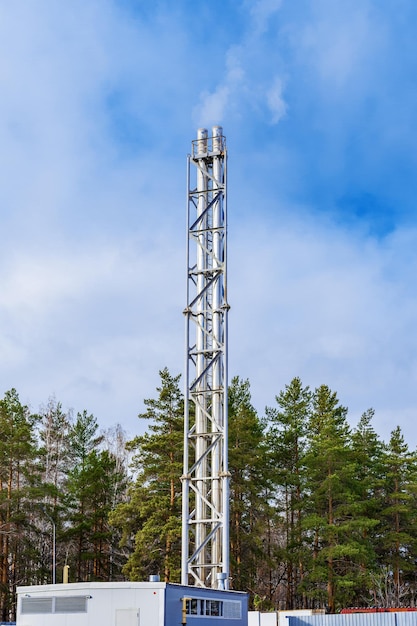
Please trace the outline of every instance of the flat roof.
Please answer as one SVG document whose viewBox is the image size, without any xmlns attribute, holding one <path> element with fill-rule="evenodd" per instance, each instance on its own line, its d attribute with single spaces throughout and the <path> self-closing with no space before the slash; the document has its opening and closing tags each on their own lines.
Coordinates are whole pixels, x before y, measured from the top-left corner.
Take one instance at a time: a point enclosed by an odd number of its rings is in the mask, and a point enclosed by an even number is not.
<svg viewBox="0 0 417 626">
<path fill-rule="evenodd" d="M 137 582 L 132 581 L 106 582 L 95 581 L 95 582 L 60 583 L 54 584 L 17 586 L 17 594 L 25 593 L 30 594 L 50 592 L 85 591 L 96 589 L 164 589 L 168 587 L 180 587 L 191 590 L 195 593 L 204 593 L 209 592 L 242 594 L 246 593 L 241 591 L 216 589 L 193 586 L 182 585 L 175 583 L 171 583 L 147 581 Z"/>
</svg>

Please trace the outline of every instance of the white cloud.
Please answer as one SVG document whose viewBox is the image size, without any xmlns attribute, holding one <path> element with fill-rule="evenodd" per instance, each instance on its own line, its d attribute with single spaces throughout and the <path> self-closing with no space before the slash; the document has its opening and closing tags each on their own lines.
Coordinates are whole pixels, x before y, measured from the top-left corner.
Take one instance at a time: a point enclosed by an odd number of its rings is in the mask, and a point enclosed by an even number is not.
<svg viewBox="0 0 417 626">
<path fill-rule="evenodd" d="M 274 81 L 270 89 L 268 90 L 266 95 L 267 99 L 267 103 L 271 113 L 271 122 L 274 124 L 278 123 L 287 113 L 287 105 L 283 97 L 283 85 L 282 81 L 278 76 Z"/>
<path fill-rule="evenodd" d="M 257 0 L 249 5 L 250 9 L 250 14 L 253 21 L 252 27 L 253 27 L 252 32 L 257 36 L 261 35 L 268 27 L 268 23 L 271 17 L 277 12 L 278 12 L 282 5 L 282 0 Z"/>
<path fill-rule="evenodd" d="M 285 218 L 278 223 L 269 222 L 263 227 L 256 223 L 245 223 L 234 236 L 231 245 L 231 274 L 229 287 L 231 308 L 231 373 L 250 378 L 255 404 L 261 413 L 265 404 L 272 405 L 276 394 L 295 376 L 300 376 L 305 384 L 314 387 L 326 383 L 337 392 L 341 402 L 351 408 L 350 419 L 354 425 L 362 412 L 372 406 L 376 409 L 375 424 L 377 431 L 387 439 L 391 425 L 386 423 L 386 415 L 395 413 L 394 407 L 398 407 L 396 422 L 400 422 L 410 441 L 416 443 L 412 425 L 409 421 L 410 409 L 416 402 L 416 361 L 414 356 L 417 346 L 413 329 L 417 311 L 417 291 L 409 282 L 408 258 L 417 248 L 417 232 L 412 237 L 408 231 L 406 247 L 401 232 L 384 242 L 365 237 L 359 233 L 350 233 L 333 225 L 305 217 L 303 221 Z M 390 265 L 390 256 L 396 259 L 396 267 Z M 253 255 L 246 255 L 244 250 L 254 250 Z"/>
<path fill-rule="evenodd" d="M 238 41 L 230 45 L 225 55 L 224 72 L 213 89 L 201 91 L 198 104 L 194 109 L 194 119 L 197 125 L 209 125 L 238 117 L 242 121 L 254 115 L 260 119 L 264 118 L 267 110 L 271 124 L 276 124 L 285 114 L 287 107 L 283 94 L 283 79 L 278 75 L 273 55 L 265 34 L 272 16 L 279 12 L 282 2 L 277 0 L 259 0 L 249 5 L 250 20 L 246 31 Z M 266 64 L 264 54 L 270 55 Z"/>
<path fill-rule="evenodd" d="M 200 103 L 194 110 L 194 116 L 197 126 L 207 126 L 222 123 L 226 115 L 231 113 L 227 109 L 236 109 L 237 103 L 236 101 L 241 93 L 245 90 L 245 73 L 241 65 L 242 50 L 240 46 L 234 46 L 228 50 L 226 58 L 226 71 L 223 80 L 218 84 L 213 92 L 203 92 L 200 96 Z"/>
<path fill-rule="evenodd" d="M 23 256 L 10 260 L 6 273 L 2 276 L 3 296 L 0 308 L 2 360 L 0 367 L 3 390 L 14 386 L 24 394 L 23 399 L 35 408 L 53 394 L 66 406 L 81 410 L 85 408 L 94 412 L 100 421 L 123 421 L 130 432 L 134 432 L 137 413 L 144 399 L 156 387 L 158 370 L 167 365 L 177 372 L 182 365 L 182 269 L 183 251 L 172 243 L 167 233 L 154 245 L 150 246 L 135 239 L 120 241 L 118 247 L 93 242 L 87 247 L 75 250 L 67 248 L 50 255 Z"/>
<path fill-rule="evenodd" d="M 311 4 L 310 19 L 294 22 L 287 30 L 295 55 L 299 62 L 307 68 L 311 75 L 311 80 L 318 82 L 318 86 L 329 99 L 337 98 L 348 88 L 354 94 L 366 87 L 366 82 L 372 75 L 378 55 L 382 53 L 385 41 L 385 29 L 379 18 L 378 13 L 368 1 L 354 5 L 350 2 L 335 3 L 330 0 Z"/>
<path fill-rule="evenodd" d="M 0 75 L 3 97 L 0 101 L 0 165 L 3 177 L 0 196 L 3 242 L 0 254 L 0 280 L 2 295 L 0 307 L 1 390 L 14 386 L 35 410 L 53 393 L 64 405 L 92 411 L 102 423 L 125 420 L 132 433 L 143 398 L 155 391 L 159 369 L 169 364 L 176 372 L 182 365 L 182 290 L 183 195 L 185 163 L 185 154 L 168 167 L 160 146 L 148 145 L 142 130 L 157 129 L 159 138 L 174 136 L 164 125 L 168 122 L 175 134 L 175 111 L 184 111 L 178 97 L 182 60 L 181 30 L 176 22 L 132 20 L 111 2 L 77 1 L 58 9 L 53 2 L 28 2 L 0 7 Z M 137 145 L 132 157 L 123 153 L 124 144 L 113 133 L 121 130 L 129 112 L 138 126 L 123 141 Z M 116 92 L 122 101 L 114 126 L 108 97 Z M 158 111 L 166 105 L 172 116 L 163 122 Z"/>
<path fill-rule="evenodd" d="M 14 386 L 35 409 L 53 392 L 64 405 L 94 412 L 101 423 L 112 425 L 120 419 L 133 433 L 143 398 L 154 395 L 159 369 L 167 365 L 177 374 L 184 362 L 183 319 L 185 283 L 184 218 L 185 157 L 196 126 L 222 123 L 231 148 L 229 165 L 231 373 L 249 377 L 259 412 L 297 374 L 309 385 L 329 384 L 351 409 L 352 420 L 372 404 L 376 409 L 375 423 L 386 435 L 391 421 L 402 425 L 412 443 L 416 384 L 416 232 L 397 226 L 392 235 L 374 239 L 359 230 L 347 229 L 320 218 L 322 210 L 332 211 L 345 188 L 378 195 L 386 182 L 399 215 L 403 193 L 414 208 L 415 196 L 412 179 L 402 179 L 403 172 L 413 171 L 413 65 L 403 65 L 410 93 L 395 88 L 392 100 L 381 99 L 388 87 L 383 70 L 393 56 L 387 54 L 387 42 L 398 44 L 397 30 L 387 35 L 389 24 L 370 2 L 305 2 L 306 13 L 289 1 L 262 0 L 228 8 L 221 28 L 207 29 L 203 40 L 191 26 L 202 15 L 182 13 L 183 5 L 165 13 L 135 5 L 131 15 L 112 0 L 76 0 L 66 5 L 31 0 L 0 5 L 0 145 L 2 246 L 0 252 L 0 322 L 1 378 L 4 389 Z M 400 160 L 390 160 L 391 139 L 408 148 Z M 370 157 L 358 163 L 345 157 L 348 151 Z M 205 9 L 215 24 L 219 15 L 207 5 Z M 359 102 L 371 105 L 364 117 Z M 381 198 L 381 212 L 390 205 Z M 394 222 L 398 213 L 386 211 Z"/>
</svg>

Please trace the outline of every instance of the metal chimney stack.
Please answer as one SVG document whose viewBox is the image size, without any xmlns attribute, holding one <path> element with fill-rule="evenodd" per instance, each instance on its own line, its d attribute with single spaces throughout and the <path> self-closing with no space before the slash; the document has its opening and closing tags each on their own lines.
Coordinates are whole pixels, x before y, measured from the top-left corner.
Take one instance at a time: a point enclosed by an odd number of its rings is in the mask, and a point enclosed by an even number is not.
<svg viewBox="0 0 417 626">
<path fill-rule="evenodd" d="M 226 143 L 220 126 L 214 126 L 210 137 L 207 129 L 199 129 L 187 162 L 187 305 L 184 312 L 186 321 L 185 406 L 182 532 L 182 583 L 205 587 L 228 589 L 229 573 L 229 496 L 227 390 L 227 322 L 228 310 L 226 277 L 227 212 L 226 197 Z"/>
</svg>

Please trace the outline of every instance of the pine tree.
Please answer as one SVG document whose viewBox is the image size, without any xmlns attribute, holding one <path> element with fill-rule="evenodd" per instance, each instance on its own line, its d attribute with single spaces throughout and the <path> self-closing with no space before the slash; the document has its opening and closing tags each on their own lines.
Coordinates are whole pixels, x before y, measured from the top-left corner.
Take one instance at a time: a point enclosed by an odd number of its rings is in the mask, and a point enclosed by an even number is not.
<svg viewBox="0 0 417 626">
<path fill-rule="evenodd" d="M 251 403 L 250 386 L 247 380 L 243 381 L 236 377 L 232 380 L 229 390 L 229 468 L 231 476 L 230 487 L 230 512 L 231 576 L 234 588 L 251 591 L 260 587 L 261 583 L 259 564 L 268 556 L 264 552 L 265 538 L 265 525 L 269 517 L 268 501 L 264 494 L 268 491 L 268 481 L 266 450 L 264 443 L 264 427 Z M 269 588 L 259 590 L 268 593 Z"/>
<path fill-rule="evenodd" d="M 67 542 L 68 562 L 71 571 L 77 581 L 82 581 L 94 579 L 93 552 L 91 545 L 91 538 L 93 523 L 91 516 L 91 504 L 94 500 L 94 494 L 96 487 L 99 446 L 103 440 L 103 436 L 98 434 L 98 423 L 93 415 L 88 415 L 85 410 L 82 414 L 78 412 L 76 422 L 70 428 L 68 436 L 68 453 L 71 466 L 64 487 L 65 491 L 66 521 L 62 539 Z"/>
<path fill-rule="evenodd" d="M 122 542 L 126 544 L 133 543 L 133 550 L 124 568 L 125 574 L 132 580 L 144 580 L 151 574 L 160 574 L 165 581 L 178 582 L 180 577 L 181 513 L 181 488 L 183 437 L 183 400 L 179 385 L 180 376 L 172 376 L 166 368 L 160 372 L 161 384 L 157 389 L 158 398 L 145 400 L 146 412 L 139 415 L 139 419 L 150 420 L 149 431 L 130 442 L 129 447 L 134 454 L 133 467 L 136 473 L 136 479 L 129 489 L 129 501 L 118 506 L 111 515 L 111 523 L 122 530 Z"/>
<path fill-rule="evenodd" d="M 49 486 L 50 490 L 50 496 L 47 503 L 55 509 L 58 504 L 59 496 L 60 491 L 69 466 L 69 450 L 67 441 L 72 419 L 70 414 L 63 411 L 61 403 L 56 401 L 54 398 L 50 398 L 46 407 L 42 408 L 39 414 L 39 434 L 41 445 L 39 452 L 41 462 L 42 476 L 42 483 Z"/>
<path fill-rule="evenodd" d="M 286 609 L 302 608 L 305 600 L 298 590 L 304 576 L 303 537 L 302 533 L 303 499 L 305 495 L 305 475 L 304 460 L 307 425 L 311 412 L 311 404 L 312 394 L 308 387 L 303 387 L 301 380 L 296 376 L 275 399 L 279 408 L 266 408 L 266 414 L 268 421 L 268 443 L 273 461 L 273 474 L 275 486 L 275 501 L 277 510 L 282 520 L 283 538 L 280 554 L 284 567 L 281 584 L 285 589 L 285 594 L 282 600 Z"/>
<path fill-rule="evenodd" d="M 121 498 L 124 491 L 126 478 L 125 474 L 117 469 L 117 458 L 107 450 L 97 451 L 93 450 L 88 457 L 85 473 L 90 487 L 86 493 L 90 495 L 86 517 L 89 532 L 87 552 L 83 556 L 84 561 L 90 560 L 90 579 L 107 581 L 119 579 L 121 574 L 117 561 L 113 559 L 114 549 L 113 543 L 114 537 L 108 518 L 111 511 Z M 82 485 L 84 482 L 80 476 Z M 116 489 L 118 492 L 115 499 Z"/>
<path fill-rule="evenodd" d="M 386 581 L 388 589 L 392 590 L 384 596 L 379 592 L 379 600 L 385 606 L 394 606 L 399 607 L 407 604 L 414 599 L 416 591 L 414 575 L 417 552 L 416 528 L 415 496 L 417 489 L 417 454 L 412 454 L 404 440 L 400 426 L 392 431 L 390 440 L 383 454 L 381 475 L 382 483 L 381 529 L 377 546 L 379 565 L 382 571 L 386 570 L 391 574 Z"/>
<path fill-rule="evenodd" d="M 119 478 L 117 480 L 113 480 L 109 495 L 111 506 L 108 518 L 111 537 L 109 563 L 109 580 L 125 579 L 122 570 L 131 551 L 125 546 L 121 546 L 122 540 L 122 533 L 120 528 L 116 528 L 110 521 L 111 516 L 116 507 L 120 504 L 128 502 L 128 489 L 131 484 L 132 480 L 129 469 L 131 458 L 131 454 L 127 447 L 127 442 L 126 433 L 119 423 L 116 426 L 104 431 L 104 436 L 103 445 L 115 462 L 115 472 L 114 476 Z"/>
<path fill-rule="evenodd" d="M 376 558 L 375 546 L 380 533 L 380 513 L 381 503 L 380 496 L 382 465 L 383 443 L 376 433 L 372 425 L 374 410 L 369 408 L 361 417 L 357 426 L 352 434 L 352 440 L 351 444 L 355 463 L 355 481 L 356 485 L 355 492 L 357 497 L 352 509 L 357 519 L 366 518 L 370 521 L 363 529 L 363 543 L 366 556 L 360 564 L 363 574 L 362 578 L 363 586 L 356 586 L 356 595 L 352 599 L 352 605 L 357 606 L 367 606 L 370 602 L 377 607 L 378 601 L 375 594 L 369 599 L 369 591 L 373 585 L 374 572 L 379 570 Z"/>
<path fill-rule="evenodd" d="M 363 585 L 364 572 L 362 565 L 368 558 L 363 532 L 373 526 L 374 521 L 358 514 L 357 505 L 358 499 L 355 477 L 356 466 L 350 440 L 350 430 L 346 420 L 347 409 L 340 405 L 336 394 L 324 384 L 314 391 L 313 400 L 313 410 L 309 424 L 309 445 L 305 459 L 307 471 L 307 492 L 306 503 L 309 513 L 304 519 L 305 540 L 310 550 L 309 569 L 303 582 L 307 595 L 319 606 L 326 605 L 330 613 L 349 603 Z"/>
<path fill-rule="evenodd" d="M 39 458 L 38 505 L 33 512 L 34 523 L 38 530 L 37 546 L 40 556 L 40 566 L 38 574 L 33 583 L 43 584 L 53 580 L 51 554 L 55 549 L 55 560 L 61 567 L 66 557 L 66 548 L 62 535 L 63 531 L 62 522 L 65 512 L 64 488 L 70 467 L 68 437 L 72 421 L 71 413 L 65 413 L 60 402 L 51 397 L 46 406 L 40 409 L 39 418 L 38 434 L 40 441 Z M 55 545 L 53 546 L 53 535 L 55 535 Z"/>
<path fill-rule="evenodd" d="M 30 526 L 32 502 L 32 488 L 34 483 L 35 465 L 37 450 L 35 432 L 36 416 L 30 414 L 28 407 L 22 405 L 16 390 L 6 391 L 4 398 L 0 402 L 0 567 L 0 615 L 2 620 L 7 621 L 15 615 L 14 596 L 15 587 L 29 576 L 28 570 L 33 562 L 30 543 L 28 542 Z"/>
</svg>

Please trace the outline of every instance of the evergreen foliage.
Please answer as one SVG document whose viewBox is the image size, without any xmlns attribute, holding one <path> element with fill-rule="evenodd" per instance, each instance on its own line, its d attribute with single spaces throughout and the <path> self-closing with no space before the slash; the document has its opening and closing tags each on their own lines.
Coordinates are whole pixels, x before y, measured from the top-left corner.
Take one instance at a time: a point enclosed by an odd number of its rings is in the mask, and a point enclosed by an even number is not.
<svg viewBox="0 0 417 626">
<path fill-rule="evenodd" d="M 417 583 L 414 571 L 417 558 L 417 453 L 410 450 L 398 426 L 385 444 L 373 428 L 374 410 L 366 410 L 353 430 L 347 422 L 347 409 L 340 404 L 337 394 L 324 384 L 312 391 L 296 377 L 277 394 L 275 407 L 266 407 L 265 416 L 259 416 L 252 404 L 249 381 L 234 377 L 229 388 L 229 432 L 231 587 L 250 592 L 252 606 L 261 609 L 326 608 L 332 612 L 348 605 L 394 607 L 417 605 Z M 179 387 L 180 376 L 173 376 L 163 368 L 155 398 L 147 399 L 139 419 L 145 426 L 143 434 L 128 442 L 120 426 L 101 433 L 96 418 L 85 410 L 73 418 L 54 398 L 36 415 L 22 404 L 14 388 L 0 398 L 0 621 L 15 619 L 15 585 L 47 583 L 53 579 L 52 554 L 56 556 L 56 581 L 61 582 L 64 564 L 70 566 L 70 581 L 147 580 L 150 574 L 160 574 L 163 581 L 180 581 L 181 519 L 181 477 L 183 470 L 183 397 Z"/>
<path fill-rule="evenodd" d="M 309 549 L 308 572 L 303 582 L 306 594 L 322 606 L 323 604 L 332 612 L 344 605 L 349 605 L 353 600 L 357 586 L 362 584 L 362 577 L 365 571 L 362 566 L 367 557 L 363 534 L 375 523 L 359 513 L 355 458 L 351 445 L 351 433 L 346 419 L 347 409 L 341 406 L 335 393 L 323 384 L 313 394 L 313 408 L 309 425 L 310 436 L 305 458 L 307 482 L 306 515 L 304 521 L 304 527 L 307 545 Z"/>
<path fill-rule="evenodd" d="M 303 502 L 305 491 L 306 474 L 304 464 L 306 444 L 307 425 L 310 418 L 312 394 L 308 386 L 304 388 L 300 379 L 296 376 L 276 398 L 277 408 L 265 408 L 268 421 L 267 444 L 273 462 L 274 492 L 275 509 L 279 515 L 275 523 L 276 528 L 280 522 L 281 532 L 279 548 L 274 547 L 281 565 L 280 589 L 283 596 L 279 599 L 289 609 L 302 608 L 305 602 L 304 595 L 300 593 L 305 574 L 305 556 L 303 546 L 302 523 L 304 511 Z"/>
<path fill-rule="evenodd" d="M 385 567 L 389 575 L 388 579 L 390 591 L 384 599 L 385 606 L 398 606 L 404 603 L 414 602 L 416 597 L 415 580 L 415 569 L 417 546 L 416 530 L 417 512 L 415 506 L 415 496 L 417 489 L 417 455 L 410 452 L 399 427 L 392 431 L 390 440 L 384 449 L 381 466 L 381 506 L 380 510 L 381 526 L 377 542 L 378 560 L 381 568 Z"/>
<path fill-rule="evenodd" d="M 111 516 L 112 523 L 122 529 L 124 545 L 128 542 L 134 547 L 123 570 L 131 580 L 145 580 L 152 574 L 158 574 L 167 582 L 180 582 L 181 511 L 181 488 L 183 436 L 183 400 L 179 385 L 180 376 L 172 377 L 166 368 L 160 372 L 161 384 L 157 389 L 158 398 L 145 400 L 146 412 L 139 415 L 139 419 L 150 420 L 150 424 L 146 433 L 129 442 L 129 449 L 134 453 L 132 465 L 136 473 L 136 480 L 129 488 L 129 501 L 118 506 Z"/>
<path fill-rule="evenodd" d="M 231 525 L 230 529 L 231 577 L 235 589 L 256 589 L 259 584 L 258 575 L 258 564 L 266 558 L 263 536 L 269 513 L 267 497 L 269 478 L 265 470 L 268 462 L 264 437 L 264 427 L 251 403 L 249 380 L 242 381 L 236 376 L 232 381 L 229 390 L 229 468 L 231 476 L 230 487 L 230 515 Z"/>
</svg>

